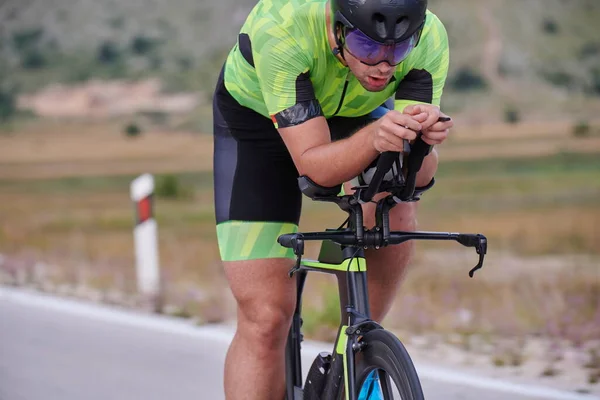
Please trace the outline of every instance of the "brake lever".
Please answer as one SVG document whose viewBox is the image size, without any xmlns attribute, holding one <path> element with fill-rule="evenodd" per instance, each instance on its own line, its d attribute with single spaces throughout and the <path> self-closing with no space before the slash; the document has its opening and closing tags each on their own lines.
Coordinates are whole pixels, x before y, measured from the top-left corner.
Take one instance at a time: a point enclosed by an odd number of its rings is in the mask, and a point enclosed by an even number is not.
<svg viewBox="0 0 600 400">
<path fill-rule="evenodd" d="M 469 271 L 469 276 L 472 278 L 475 272 L 483 267 L 484 258 L 487 252 L 487 239 L 484 235 L 480 234 L 459 234 L 457 240 L 461 244 L 466 247 L 475 247 L 478 255 L 479 253 L 479 261 L 477 265 Z"/>
<path fill-rule="evenodd" d="M 480 254 L 478 263 L 474 268 L 469 271 L 469 276 L 472 278 L 474 275 L 475 271 L 476 271 L 482 268 L 485 255 L 485 254 L 478 253 Z"/>
<path fill-rule="evenodd" d="M 477 265 L 472 269 L 469 272 L 469 276 L 472 278 L 475 272 L 483 267 L 484 258 L 487 252 L 487 238 L 481 234 L 477 234 L 477 236 L 478 242 L 476 246 L 476 251 L 478 255 L 479 253 L 479 261 Z"/>
</svg>

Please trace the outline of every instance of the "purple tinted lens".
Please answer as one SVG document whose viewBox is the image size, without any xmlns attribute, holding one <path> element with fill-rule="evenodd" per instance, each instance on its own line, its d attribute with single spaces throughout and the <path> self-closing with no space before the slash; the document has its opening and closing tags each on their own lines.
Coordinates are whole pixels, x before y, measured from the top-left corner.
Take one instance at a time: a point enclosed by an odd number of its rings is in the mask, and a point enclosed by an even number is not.
<svg viewBox="0 0 600 400">
<path fill-rule="evenodd" d="M 414 35 L 410 38 L 401 42 L 390 45 L 385 45 L 373 40 L 357 29 L 347 29 L 345 37 L 345 45 L 348 51 L 356 58 L 360 61 L 368 65 L 375 65 L 381 62 L 386 61 L 393 65 L 397 65 L 407 57 L 414 47 L 415 43 L 416 35 Z"/>
</svg>

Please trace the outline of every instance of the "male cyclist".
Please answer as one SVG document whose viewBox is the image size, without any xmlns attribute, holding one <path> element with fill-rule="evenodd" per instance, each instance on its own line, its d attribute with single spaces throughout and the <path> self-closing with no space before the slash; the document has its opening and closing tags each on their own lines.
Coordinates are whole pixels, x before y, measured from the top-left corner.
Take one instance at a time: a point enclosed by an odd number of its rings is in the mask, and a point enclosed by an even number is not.
<svg viewBox="0 0 600 400">
<path fill-rule="evenodd" d="M 286 275 L 293 264 L 293 252 L 278 245 L 276 240 L 279 235 L 296 231 L 300 216 L 301 196 L 297 183 L 298 174 L 306 175 L 321 186 L 333 186 L 350 181 L 374 161 L 382 151 L 403 151 L 403 139 L 413 140 L 421 130 L 424 140 L 432 146 L 444 141 L 453 122 L 437 122 L 442 114 L 439 107 L 449 61 L 446 30 L 438 18 L 428 10 L 425 0 L 260 0 L 247 18 L 221 72 L 214 96 L 214 162 L 215 200 L 218 242 L 227 278 L 238 306 L 237 330 L 227 355 L 225 369 L 225 391 L 227 399 L 282 399 L 284 395 L 284 346 L 295 304 L 295 282 Z M 368 286 L 372 317 L 380 321 L 387 313 L 413 251 L 412 244 L 405 244 L 366 253 L 370 272 Z M 391 228 L 395 230 L 414 230 L 416 226 L 416 202 L 395 206 L 390 215 Z M 425 158 L 416 187 L 429 188 L 437 167 L 437 155 L 435 149 Z M 365 204 L 365 226 L 373 226 L 373 204 Z M 392 111 L 380 107 L 391 97 L 393 102 Z"/>
</svg>

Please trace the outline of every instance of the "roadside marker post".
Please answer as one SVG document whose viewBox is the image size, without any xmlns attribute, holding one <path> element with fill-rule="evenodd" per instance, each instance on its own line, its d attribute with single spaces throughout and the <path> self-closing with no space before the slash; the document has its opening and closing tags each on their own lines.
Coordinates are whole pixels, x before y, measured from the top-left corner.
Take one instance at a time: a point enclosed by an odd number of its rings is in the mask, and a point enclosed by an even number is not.
<svg viewBox="0 0 600 400">
<path fill-rule="evenodd" d="M 146 299 L 151 301 L 156 312 L 160 312 L 162 307 L 157 232 L 157 225 L 154 215 L 154 177 L 150 174 L 144 174 L 139 176 L 130 183 L 130 195 L 135 207 L 135 217 L 134 238 L 136 265 L 137 287 L 139 293 Z"/>
</svg>

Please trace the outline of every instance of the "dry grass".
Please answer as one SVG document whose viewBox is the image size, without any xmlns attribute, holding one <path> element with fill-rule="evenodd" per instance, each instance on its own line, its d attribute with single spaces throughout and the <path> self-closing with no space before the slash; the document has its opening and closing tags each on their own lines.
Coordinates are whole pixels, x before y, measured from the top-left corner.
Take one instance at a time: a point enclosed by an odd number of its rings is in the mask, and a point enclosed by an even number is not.
<svg viewBox="0 0 600 400">
<path fill-rule="evenodd" d="M 553 255 L 580 251 L 584 253 L 600 253 L 600 210 L 597 205 L 588 205 L 580 206 L 574 205 L 570 207 L 545 207 L 540 209 L 526 210 L 501 210 L 487 213 L 483 212 L 456 215 L 435 213 L 424 214 L 421 218 L 421 226 L 427 230 L 433 229 L 445 231 L 476 232 L 484 232 L 490 240 L 490 246 L 492 250 L 512 251 L 524 255 Z"/>
<path fill-rule="evenodd" d="M 0 135 L 0 179 L 20 179 L 53 178 L 72 176 L 98 176 L 124 174 L 134 174 L 144 172 L 160 173 L 185 171 L 208 170 L 212 168 L 212 136 L 178 132 L 174 133 L 155 131 L 143 133 L 137 138 L 126 138 L 122 131 L 125 121 L 119 121 L 112 123 L 88 121 L 56 122 L 44 122 L 34 121 L 21 128 L 17 134 L 7 135 Z"/>
<path fill-rule="evenodd" d="M 0 179 L 52 178 L 74 176 L 132 174 L 144 171 L 159 173 L 185 171 L 206 171 L 212 169 L 212 136 L 187 133 L 152 131 L 135 138 L 127 139 L 122 131 L 127 121 L 121 120 L 111 122 L 74 120 L 69 122 L 48 120 L 38 121 L 34 120 L 20 127 L 18 134 L 0 135 Z M 460 125 L 459 120 L 450 140 L 439 150 L 443 161 L 484 159 L 498 157 L 512 157 L 517 158 L 556 154 L 562 152 L 600 152 L 600 122 L 593 123 L 591 129 L 598 132 L 586 138 L 573 139 L 571 132 L 573 123 L 527 123 L 516 125 L 497 124 L 493 125 Z"/>
<path fill-rule="evenodd" d="M 576 345 L 592 339 L 600 339 L 600 276 L 597 267 L 598 258 L 585 259 L 559 258 L 549 262 L 547 258 L 534 258 L 522 260 L 491 254 L 484 270 L 479 271 L 472 280 L 465 274 L 476 262 L 475 255 L 465 251 L 464 255 L 452 257 L 452 252 L 438 253 L 432 257 L 425 256 L 408 274 L 396 307 L 389 317 L 400 328 L 466 334 L 476 333 L 512 337 L 531 334 L 553 336 L 572 340 Z M 445 262 L 440 262 L 442 256 Z"/>
<path fill-rule="evenodd" d="M 38 281 L 54 287 L 93 288 L 107 298 L 119 297 L 118 293 L 134 294 L 133 213 L 128 194 L 130 177 L 140 172 L 182 172 L 181 182 L 194 193 L 191 198 L 177 200 L 157 199 L 160 254 L 167 301 L 181 315 L 199 315 L 208 321 L 233 316 L 234 309 L 220 265 L 215 238 L 212 204 L 212 140 L 211 136 L 152 132 L 130 140 L 121 133 L 122 121 L 108 124 L 75 121 L 68 123 L 37 121 L 24 126 L 18 133 L 0 137 L 0 252 L 10 256 L 3 266 L 5 280 Z M 436 188 L 421 201 L 420 228 L 427 230 L 483 232 L 490 238 L 490 262 L 476 279 L 468 279 L 466 273 L 477 261 L 473 250 L 423 244 L 388 321 L 391 326 L 416 332 L 426 330 L 493 335 L 507 332 L 552 334 L 578 341 L 600 335 L 591 323 L 598 322 L 598 254 L 600 250 L 600 210 L 595 199 L 600 192 L 597 168 L 562 172 L 549 170 L 530 174 L 493 172 L 481 173 L 475 162 L 473 173 L 452 167 Z M 520 126 L 521 138 L 512 129 L 506 139 L 498 126 L 483 131 L 488 138 L 479 137 L 479 127 L 462 128 L 443 151 L 443 162 L 466 157 L 472 160 L 504 153 L 504 149 L 528 148 L 520 156 L 536 154 L 535 143 L 550 143 L 554 153 L 560 153 L 572 142 L 598 153 L 597 137 L 576 141 L 562 131 Z M 315 277 L 309 282 L 307 311 L 312 310 L 314 328 L 337 320 L 336 310 L 333 297 L 321 301 L 323 293 L 331 290 L 331 281 Z M 302 230 L 316 230 L 339 225 L 344 216 L 335 206 L 305 201 Z M 315 257 L 318 246 L 308 246 L 308 256 Z M 570 253 L 597 254 L 576 258 Z"/>
</svg>

